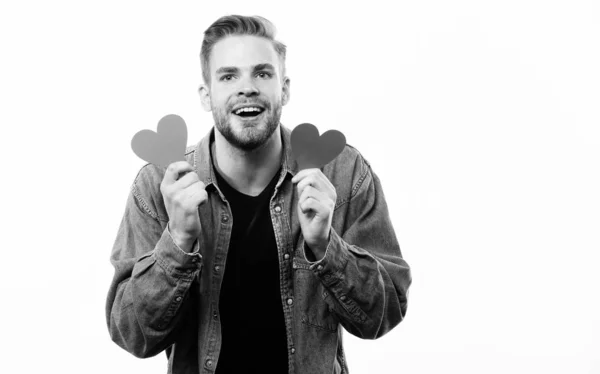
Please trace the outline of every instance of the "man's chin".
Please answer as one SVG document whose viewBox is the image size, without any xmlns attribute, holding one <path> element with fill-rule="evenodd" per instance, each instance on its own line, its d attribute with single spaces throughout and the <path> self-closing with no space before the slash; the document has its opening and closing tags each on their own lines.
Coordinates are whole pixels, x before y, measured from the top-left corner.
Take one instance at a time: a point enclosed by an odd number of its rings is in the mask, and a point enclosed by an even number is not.
<svg viewBox="0 0 600 374">
<path fill-rule="evenodd" d="M 229 142 L 237 148 L 239 148 L 248 151 L 254 150 L 260 147 L 266 143 L 272 135 L 275 129 L 270 129 L 266 121 L 247 121 L 231 123 Z"/>
</svg>

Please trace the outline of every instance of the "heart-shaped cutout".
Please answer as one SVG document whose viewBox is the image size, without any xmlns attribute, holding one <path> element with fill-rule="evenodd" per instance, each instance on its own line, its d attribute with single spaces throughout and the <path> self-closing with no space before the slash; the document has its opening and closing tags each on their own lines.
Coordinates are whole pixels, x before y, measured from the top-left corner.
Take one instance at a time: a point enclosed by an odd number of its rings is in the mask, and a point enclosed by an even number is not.
<svg viewBox="0 0 600 374">
<path fill-rule="evenodd" d="M 308 123 L 304 123 L 292 129 L 291 140 L 292 151 L 299 166 L 299 171 L 308 168 L 319 168 L 325 165 L 337 157 L 343 150 L 346 144 L 346 138 L 342 133 L 336 130 L 330 130 L 319 136 L 319 130 L 313 125 Z"/>
<path fill-rule="evenodd" d="M 170 114 L 163 117 L 159 122 L 157 128 L 157 132 L 150 130 L 142 130 L 135 134 L 131 142 L 131 147 L 136 155 L 145 161 L 165 168 L 170 164 L 176 161 L 185 161 L 185 151 L 187 144 L 187 129 L 185 121 L 179 116 L 174 114 Z"/>
</svg>

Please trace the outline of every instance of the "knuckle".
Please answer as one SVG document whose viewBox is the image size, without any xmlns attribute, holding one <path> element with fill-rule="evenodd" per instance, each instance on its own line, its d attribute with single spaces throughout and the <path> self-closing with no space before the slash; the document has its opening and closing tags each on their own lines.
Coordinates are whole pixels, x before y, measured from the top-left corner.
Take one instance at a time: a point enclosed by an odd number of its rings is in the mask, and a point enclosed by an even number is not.
<svg viewBox="0 0 600 374">
<path fill-rule="evenodd" d="M 171 199 L 175 205 L 180 206 L 183 204 L 184 198 L 183 194 L 181 190 L 177 191 L 173 191 L 171 195 Z"/>
</svg>

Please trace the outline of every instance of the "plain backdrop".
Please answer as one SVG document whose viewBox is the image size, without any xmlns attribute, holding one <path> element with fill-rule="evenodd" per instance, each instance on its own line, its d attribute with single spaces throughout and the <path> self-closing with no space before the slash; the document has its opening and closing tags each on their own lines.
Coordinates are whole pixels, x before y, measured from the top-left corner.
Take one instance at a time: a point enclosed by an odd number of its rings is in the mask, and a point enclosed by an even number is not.
<svg viewBox="0 0 600 374">
<path fill-rule="evenodd" d="M 351 373 L 464 373 L 600 373 L 600 109 L 600 5 L 596 0 L 410 1 L 323 2 L 239 1 L 221 2 L 177 1 L 5 1 L 0 6 L 0 89 L 2 177 L 2 221 L 0 373 L 166 373 L 166 354 L 141 361 L 111 342 L 105 320 L 105 301 L 113 273 L 109 258 L 131 183 L 143 162 L 130 150 L 131 137 L 141 129 L 155 129 L 159 118 L 172 112 L 185 118 L 189 131 L 188 145 L 197 143 L 213 126 L 212 114 L 202 111 L 197 90 L 201 80 L 199 53 L 203 30 L 224 14 L 262 15 L 275 23 L 288 50 L 287 68 L 291 81 L 291 101 L 283 110 L 282 122 L 291 129 L 304 121 L 315 124 L 321 132 L 336 128 L 364 155 L 380 178 L 403 255 L 412 268 L 413 280 L 406 318 L 396 329 L 376 341 L 360 340 L 345 332 L 344 339 Z M 267 355 L 255 359 L 268 372 Z"/>
</svg>

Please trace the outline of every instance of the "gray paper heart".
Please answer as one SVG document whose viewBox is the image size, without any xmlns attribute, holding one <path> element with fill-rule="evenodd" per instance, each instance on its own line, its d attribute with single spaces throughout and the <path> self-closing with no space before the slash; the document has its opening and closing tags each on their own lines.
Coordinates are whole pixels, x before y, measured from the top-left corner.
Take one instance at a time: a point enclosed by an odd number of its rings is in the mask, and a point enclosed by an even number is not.
<svg viewBox="0 0 600 374">
<path fill-rule="evenodd" d="M 345 136 L 340 132 L 336 130 L 330 130 L 319 136 L 319 131 L 313 124 L 305 123 L 294 128 L 291 135 L 291 141 L 292 151 L 299 166 L 299 170 L 310 168 L 320 168 L 335 159 L 343 150 L 346 144 Z"/>
<path fill-rule="evenodd" d="M 131 142 L 131 147 L 136 155 L 145 161 L 165 168 L 170 164 L 176 161 L 185 161 L 185 151 L 187 144 L 187 129 L 185 121 L 179 116 L 174 114 L 170 114 L 163 117 L 159 122 L 157 128 L 157 132 L 150 130 L 142 130 L 135 134 Z"/>
</svg>

